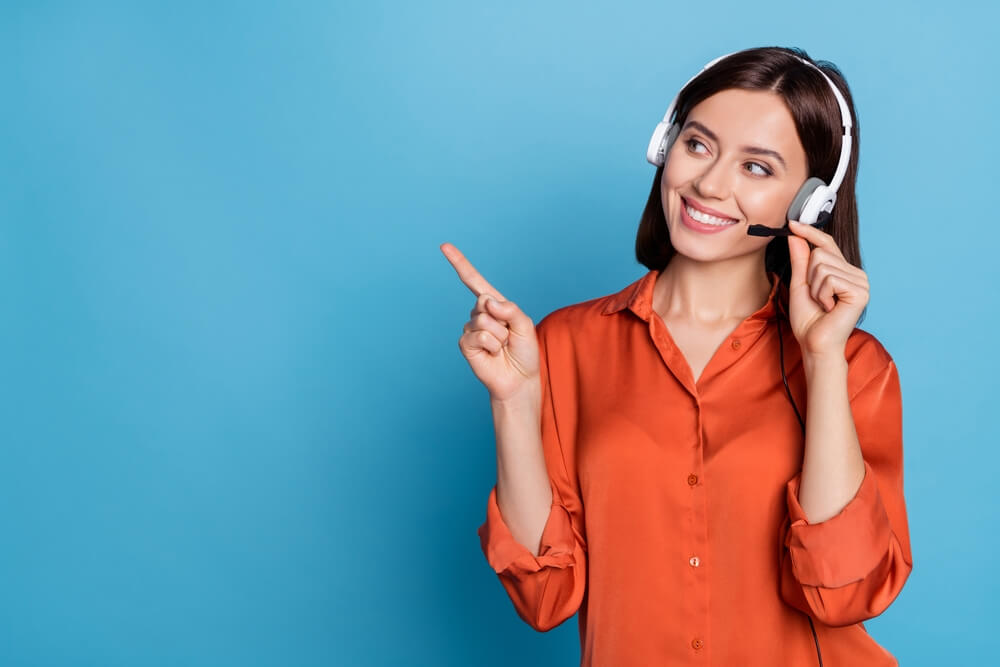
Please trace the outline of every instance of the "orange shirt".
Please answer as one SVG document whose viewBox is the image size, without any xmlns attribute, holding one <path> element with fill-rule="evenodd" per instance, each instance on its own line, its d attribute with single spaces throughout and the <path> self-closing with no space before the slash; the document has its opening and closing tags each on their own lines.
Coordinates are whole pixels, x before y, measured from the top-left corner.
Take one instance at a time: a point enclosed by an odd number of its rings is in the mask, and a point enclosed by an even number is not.
<svg viewBox="0 0 1000 667">
<path fill-rule="evenodd" d="M 776 324 L 778 290 L 787 304 L 787 288 L 769 273 L 772 289 L 767 304 L 740 323 L 716 351 L 697 382 L 662 319 L 652 309 L 655 269 L 618 293 L 557 309 L 536 324 L 541 356 L 543 450 L 554 497 L 537 557 L 513 538 L 500 513 L 494 486 L 489 495 L 485 522 L 479 529 L 482 549 L 521 618 L 540 632 L 551 629 L 578 612 L 582 665 L 600 667 L 817 665 L 817 652 L 806 613 L 813 617 L 824 665 L 857 667 L 898 664 L 867 632 L 862 622 L 883 612 L 897 596 L 913 567 L 903 490 L 901 398 L 897 367 L 876 337 L 856 327 L 846 343 L 850 404 L 865 463 L 865 478 L 855 497 L 834 518 L 811 524 L 796 500 L 805 439 L 782 382 Z M 807 388 L 798 343 L 783 318 L 784 360 L 789 387 L 804 420 Z"/>
</svg>

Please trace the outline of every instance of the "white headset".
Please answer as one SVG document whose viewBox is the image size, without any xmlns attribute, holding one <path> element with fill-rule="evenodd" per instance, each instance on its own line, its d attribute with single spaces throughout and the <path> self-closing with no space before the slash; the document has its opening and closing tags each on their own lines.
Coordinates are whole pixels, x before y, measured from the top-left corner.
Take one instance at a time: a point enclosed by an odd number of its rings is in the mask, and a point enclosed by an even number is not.
<svg viewBox="0 0 1000 667">
<path fill-rule="evenodd" d="M 832 216 L 832 211 L 836 201 L 838 189 L 845 175 L 850 157 L 852 144 L 851 130 L 853 125 L 849 108 L 846 101 L 833 81 L 816 65 L 794 54 L 790 54 L 821 73 L 831 87 L 839 104 L 844 132 L 842 139 L 841 153 L 833 179 L 829 185 L 817 177 L 809 177 L 798 191 L 788 210 L 788 219 L 812 225 L 824 225 Z M 680 92 L 673 99 L 662 121 L 657 124 L 647 149 L 647 160 L 658 167 L 664 164 L 668 153 L 679 133 L 680 128 L 671 121 Z M 738 52 L 734 52 L 716 58 L 708 63 L 682 87 L 682 91 L 695 78 L 718 62 Z"/>
</svg>

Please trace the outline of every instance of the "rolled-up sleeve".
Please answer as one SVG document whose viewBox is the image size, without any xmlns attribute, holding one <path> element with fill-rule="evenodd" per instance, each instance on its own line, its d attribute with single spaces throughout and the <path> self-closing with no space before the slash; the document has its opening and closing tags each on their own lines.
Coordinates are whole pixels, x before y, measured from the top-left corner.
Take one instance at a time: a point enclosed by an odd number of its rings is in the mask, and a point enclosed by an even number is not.
<svg viewBox="0 0 1000 667">
<path fill-rule="evenodd" d="M 541 432 L 544 456 L 552 490 L 552 506 L 541 536 L 538 556 L 515 540 L 503 518 L 496 500 L 496 485 L 491 489 L 487 503 L 486 520 L 478 530 L 482 549 L 487 561 L 496 573 L 520 617 L 534 629 L 544 631 L 554 628 L 575 614 L 581 604 L 586 584 L 586 544 L 583 529 L 582 507 L 574 476 L 569 474 L 554 408 L 551 374 L 549 342 L 545 334 L 550 322 L 544 320 L 535 327 L 539 340 L 542 388 Z"/>
<path fill-rule="evenodd" d="M 798 501 L 801 472 L 786 484 L 788 514 L 782 530 L 783 544 L 781 555 L 781 595 L 786 602 L 831 626 L 843 626 L 863 621 L 881 614 L 899 594 L 912 569 L 912 559 L 903 486 L 902 407 L 898 371 L 893 361 L 883 352 L 888 362 L 856 392 L 850 403 L 864 460 L 865 476 L 856 494 L 838 514 L 822 522 L 810 523 Z"/>
</svg>

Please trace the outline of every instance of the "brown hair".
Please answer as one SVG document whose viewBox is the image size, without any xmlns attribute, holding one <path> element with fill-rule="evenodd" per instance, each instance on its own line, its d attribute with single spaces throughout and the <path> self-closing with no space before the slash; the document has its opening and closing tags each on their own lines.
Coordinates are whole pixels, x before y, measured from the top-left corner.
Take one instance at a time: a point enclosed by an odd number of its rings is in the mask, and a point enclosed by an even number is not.
<svg viewBox="0 0 1000 667">
<path fill-rule="evenodd" d="M 839 159 L 843 129 L 839 105 L 829 85 L 820 73 L 794 56 L 799 57 L 816 65 L 835 83 L 846 101 L 852 116 L 853 134 L 851 153 L 843 181 L 839 188 L 831 220 L 825 228 L 850 264 L 862 268 L 858 235 L 858 218 L 855 186 L 859 151 L 859 127 L 850 90 L 838 67 L 827 61 L 813 61 L 804 50 L 796 47 L 757 47 L 734 53 L 703 72 L 682 89 L 678 97 L 675 117 L 678 127 L 682 127 L 691 109 L 703 100 L 720 91 L 731 88 L 771 91 L 781 96 L 793 117 L 799 138 L 807 156 L 808 176 L 817 176 L 829 184 L 832 179 Z M 660 182 L 664 166 L 659 166 L 656 171 L 649 197 L 639 223 L 635 247 L 637 260 L 651 270 L 665 268 L 675 251 L 671 244 L 660 198 Z M 786 237 L 774 237 L 765 249 L 765 270 L 777 272 L 785 286 L 789 286 L 791 271 Z M 867 305 L 859 318 L 859 324 L 867 311 Z"/>
</svg>

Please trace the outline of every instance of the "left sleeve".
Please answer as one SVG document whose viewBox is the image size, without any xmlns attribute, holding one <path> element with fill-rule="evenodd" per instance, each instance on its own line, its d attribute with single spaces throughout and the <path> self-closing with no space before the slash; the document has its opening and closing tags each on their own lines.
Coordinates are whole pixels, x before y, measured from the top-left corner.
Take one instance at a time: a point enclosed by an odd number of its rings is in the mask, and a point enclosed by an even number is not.
<svg viewBox="0 0 1000 667">
<path fill-rule="evenodd" d="M 912 569 L 912 560 L 903 485 L 902 418 L 901 394 L 897 368 L 890 357 L 888 363 L 862 386 L 850 400 L 855 426 L 865 463 L 865 477 L 856 495 L 837 515 L 819 523 L 809 523 L 798 499 L 801 472 L 786 484 L 788 515 L 782 527 L 783 545 L 780 558 L 782 599 L 830 626 L 846 626 L 880 615 L 899 594 Z"/>
</svg>

